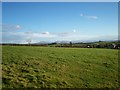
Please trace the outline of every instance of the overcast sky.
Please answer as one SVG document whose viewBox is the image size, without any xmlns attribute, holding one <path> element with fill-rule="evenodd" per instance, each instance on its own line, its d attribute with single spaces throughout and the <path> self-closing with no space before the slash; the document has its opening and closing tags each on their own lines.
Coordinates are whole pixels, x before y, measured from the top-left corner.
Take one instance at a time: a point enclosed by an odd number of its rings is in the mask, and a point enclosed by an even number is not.
<svg viewBox="0 0 120 90">
<path fill-rule="evenodd" d="M 12 3 L 5 2 L 3 3 L 2 4 L 2 30 L 3 42 L 20 43 L 26 43 L 26 40 L 32 40 L 33 44 L 34 42 L 45 41 L 56 41 L 67 40 L 71 41 L 78 40 L 84 41 L 85 40 L 117 40 L 118 34 L 118 3 L 116 2 L 89 2 L 43 2 L 21 2 L 17 3 L 12 2 Z"/>
</svg>

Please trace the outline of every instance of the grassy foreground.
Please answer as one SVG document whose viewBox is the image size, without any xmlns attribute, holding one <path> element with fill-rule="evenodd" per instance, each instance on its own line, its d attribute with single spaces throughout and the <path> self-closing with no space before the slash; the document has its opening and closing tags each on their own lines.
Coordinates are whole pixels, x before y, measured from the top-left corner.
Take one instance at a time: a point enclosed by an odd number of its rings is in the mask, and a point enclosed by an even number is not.
<svg viewBox="0 0 120 90">
<path fill-rule="evenodd" d="M 85 88 L 103 88 L 107 87 L 110 88 L 114 88 L 118 87 L 118 50 L 109 49 L 105 49 L 79 48 L 62 48 L 46 47 L 26 46 L 3 46 L 2 49 L 2 80 L 3 88 L 18 88 L 22 87 L 26 88 L 30 87 L 39 88 Z"/>
</svg>

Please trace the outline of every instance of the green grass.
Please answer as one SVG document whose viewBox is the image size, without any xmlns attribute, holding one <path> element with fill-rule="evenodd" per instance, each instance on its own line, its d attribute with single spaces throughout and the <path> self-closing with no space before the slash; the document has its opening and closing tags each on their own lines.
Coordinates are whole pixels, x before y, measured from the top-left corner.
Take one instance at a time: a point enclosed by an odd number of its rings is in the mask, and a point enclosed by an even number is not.
<svg viewBox="0 0 120 90">
<path fill-rule="evenodd" d="M 79 48 L 62 48 L 46 47 L 26 46 L 3 46 L 2 49 L 2 78 L 3 88 L 16 88 L 25 87 L 25 88 L 29 87 L 40 88 L 106 88 L 104 87 L 113 88 L 118 87 L 118 50 L 109 49 L 105 49 Z"/>
</svg>

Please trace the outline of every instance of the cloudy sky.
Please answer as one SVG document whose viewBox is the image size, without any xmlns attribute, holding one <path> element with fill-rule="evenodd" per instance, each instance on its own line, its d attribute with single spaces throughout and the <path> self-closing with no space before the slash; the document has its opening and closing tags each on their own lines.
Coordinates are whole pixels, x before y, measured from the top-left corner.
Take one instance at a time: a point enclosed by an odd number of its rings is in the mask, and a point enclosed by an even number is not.
<svg viewBox="0 0 120 90">
<path fill-rule="evenodd" d="M 2 5 L 2 25 L 0 25 L 1 28 L 2 26 L 2 30 L 0 33 L 2 33 L 2 42 L 5 43 L 27 43 L 28 39 L 32 41 L 32 43 L 36 42 L 45 41 L 63 41 L 61 40 L 69 41 L 73 41 L 77 40 L 81 41 L 90 40 L 117 40 L 118 34 L 118 3 L 116 2 L 101 2 L 103 3 L 97 2 L 69 2 L 30 2 L 23 2 L 19 3 L 11 2 L 4 2 Z"/>
</svg>

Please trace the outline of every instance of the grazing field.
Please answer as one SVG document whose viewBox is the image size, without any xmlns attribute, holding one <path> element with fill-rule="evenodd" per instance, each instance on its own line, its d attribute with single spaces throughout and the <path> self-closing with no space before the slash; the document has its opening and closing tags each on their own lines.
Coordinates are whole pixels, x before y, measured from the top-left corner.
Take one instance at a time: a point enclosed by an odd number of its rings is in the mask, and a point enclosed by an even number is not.
<svg viewBox="0 0 120 90">
<path fill-rule="evenodd" d="M 3 88 L 18 88 L 22 87 L 26 88 L 30 87 L 39 88 L 104 88 L 106 87 L 110 88 L 114 88 L 118 87 L 118 50 L 108 49 L 78 48 L 64 48 L 46 47 L 26 46 L 3 46 L 2 49 L 2 80 Z"/>
</svg>

